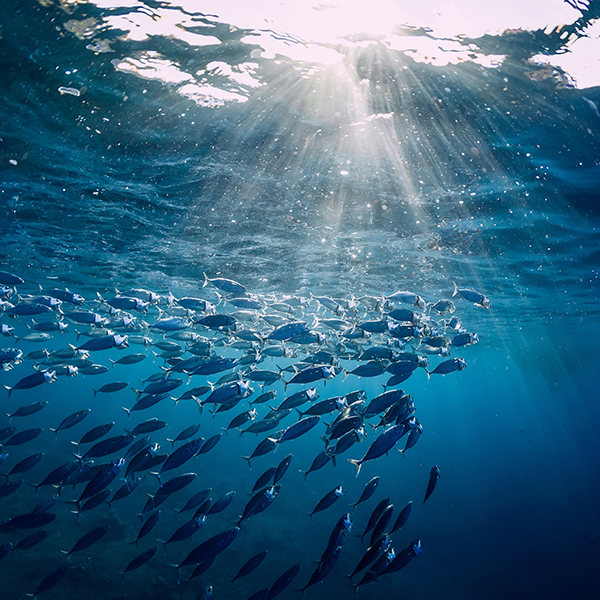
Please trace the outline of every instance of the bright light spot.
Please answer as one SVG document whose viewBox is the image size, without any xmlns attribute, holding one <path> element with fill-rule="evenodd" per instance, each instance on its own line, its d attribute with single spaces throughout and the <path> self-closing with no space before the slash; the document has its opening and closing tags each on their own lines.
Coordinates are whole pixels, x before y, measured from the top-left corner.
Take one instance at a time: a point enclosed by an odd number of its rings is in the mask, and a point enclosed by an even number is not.
<svg viewBox="0 0 600 600">
<path fill-rule="evenodd" d="M 168 83 L 181 83 L 193 79 L 192 76 L 181 71 L 177 65 L 171 61 L 165 59 L 158 53 L 154 51 L 147 51 L 140 54 L 139 58 L 128 57 L 122 60 L 116 59 L 111 62 L 117 70 L 132 73 L 146 79 L 158 79 Z"/>
</svg>

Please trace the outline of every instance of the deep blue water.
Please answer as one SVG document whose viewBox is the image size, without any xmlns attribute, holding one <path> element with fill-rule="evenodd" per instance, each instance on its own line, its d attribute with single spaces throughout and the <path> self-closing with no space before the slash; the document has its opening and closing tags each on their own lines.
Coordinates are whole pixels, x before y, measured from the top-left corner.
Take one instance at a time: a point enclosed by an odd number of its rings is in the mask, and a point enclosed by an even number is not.
<svg viewBox="0 0 600 600">
<path fill-rule="evenodd" d="M 197 472 L 194 484 L 165 502 L 157 528 L 134 547 L 146 494 L 156 492 L 157 480 L 147 474 L 130 498 L 83 514 L 79 524 L 70 503 L 84 487 L 63 489 L 47 539 L 34 549 L 15 551 L 0 561 L 3 598 L 22 598 L 67 560 L 62 553 L 87 531 L 108 523 L 111 531 L 96 545 L 70 557 L 68 574 L 42 598 L 196 598 L 211 584 L 216 598 L 248 598 L 298 562 L 301 572 L 281 597 L 296 598 L 315 568 L 334 524 L 375 474 L 382 478 L 374 497 L 354 511 L 354 527 L 330 576 L 305 592 L 305 598 L 354 598 L 348 577 L 368 545 L 357 540 L 377 502 L 388 496 L 397 513 L 410 499 L 415 503 L 409 522 L 392 536 L 396 551 L 421 538 L 424 551 L 403 570 L 360 589 L 360 598 L 597 598 L 599 582 L 598 497 L 599 266 L 600 88 L 559 65 L 586 40 L 598 40 L 598 2 L 564 2 L 565 20 L 554 23 L 555 2 L 534 22 L 472 36 L 459 26 L 451 36 L 435 33 L 439 18 L 432 11 L 431 22 L 399 20 L 393 35 L 351 31 L 330 39 L 307 39 L 307 23 L 281 20 L 281 4 L 263 2 L 251 10 L 235 3 L 70 3 L 5 0 L 0 8 L 0 270 L 20 275 L 19 295 L 37 294 L 40 288 L 65 287 L 86 297 L 85 310 L 105 310 L 96 299 L 136 286 L 178 298 L 196 296 L 219 302 L 203 274 L 240 281 L 267 306 L 292 295 L 350 299 L 410 289 L 429 302 L 451 298 L 454 284 L 482 291 L 492 300 L 489 311 L 455 296 L 456 314 L 481 342 L 452 352 L 468 361 L 468 369 L 441 377 L 418 370 L 401 387 L 413 397 L 424 432 L 416 447 L 365 463 L 359 474 L 344 458 L 361 458 L 375 437 L 369 425 L 367 439 L 305 481 L 302 473 L 323 448 L 324 424 L 248 465 L 244 459 L 264 437 L 231 432 L 212 450 L 172 473 Z M 73 441 L 95 425 L 115 420 L 112 436 L 153 416 L 169 424 L 151 437 L 170 453 L 169 439 L 196 421 L 206 439 L 220 431 L 248 402 L 214 418 L 191 401 L 163 402 L 128 419 L 121 407 L 134 405 L 134 388 L 165 364 L 147 348 L 131 344 L 129 349 L 93 352 L 93 361 L 106 365 L 127 353 L 144 352 L 149 356 L 137 365 L 112 367 L 106 374 L 62 377 L 54 384 L 2 394 L 3 413 L 45 399 L 49 404 L 37 414 L 11 420 L 21 428 L 45 428 L 35 441 L 8 449 L 2 474 L 33 452 L 46 453 L 35 469 L 10 478 L 38 484 L 51 469 L 72 459 Z M 203 577 L 178 585 L 170 563 L 182 560 L 193 547 L 236 522 L 258 475 L 290 453 L 294 455 L 279 496 L 264 513 L 254 516 Z M 236 490 L 235 501 L 190 540 L 174 545 L 120 582 L 120 574 L 130 560 L 184 523 L 173 510 L 206 486 L 214 499 Z M 33 319 L 0 314 L 0 323 L 16 329 L 0 345 L 28 352 L 83 344 L 74 324 L 45 343 L 21 341 Z M 386 377 L 364 378 L 340 373 L 331 381 L 314 384 L 322 398 L 364 388 L 370 400 L 381 392 Z M 0 521 L 27 512 L 54 491 L 23 486 L 0 500 Z M 347 495 L 311 521 L 306 513 L 337 484 L 346 487 Z M 267 559 L 254 573 L 232 585 L 227 581 L 251 555 L 267 549 Z M 50 430 L 72 411 L 92 408 L 84 422 L 55 436 Z M 10 386 L 34 370 L 34 360 L 0 372 L 0 383 Z M 422 502 L 431 467 L 438 464 L 442 474 L 426 508 Z M 113 381 L 126 381 L 129 389 L 95 396 L 92 389 Z M 334 318 L 314 300 L 300 318 Z M 257 368 L 277 370 L 294 360 L 266 358 Z M 298 387 L 276 383 L 277 404 Z M 0 545 L 20 540 L 26 532 L 0 534 Z M 156 323 L 160 311 L 153 307 L 136 320 Z M 240 357 L 244 351 L 215 346 L 214 352 Z M 334 332 L 317 324 L 336 353 Z M 340 364 L 350 370 L 360 363 L 342 357 Z M 194 326 L 198 334 L 233 340 Z M 271 331 L 263 321 L 243 327 Z M 341 315 L 353 323 L 360 318 L 347 310 Z M 137 33 L 123 28 L 137 19 Z M 190 386 L 207 381 L 195 375 Z"/>
</svg>

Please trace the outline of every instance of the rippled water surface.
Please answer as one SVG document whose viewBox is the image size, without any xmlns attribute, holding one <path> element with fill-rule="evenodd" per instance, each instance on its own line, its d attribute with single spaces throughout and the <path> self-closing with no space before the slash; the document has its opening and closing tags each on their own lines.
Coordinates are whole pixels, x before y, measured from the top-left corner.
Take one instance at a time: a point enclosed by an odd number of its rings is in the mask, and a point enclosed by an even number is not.
<svg viewBox="0 0 600 600">
<path fill-rule="evenodd" d="M 37 294 L 39 286 L 69 288 L 92 301 L 132 287 L 220 302 L 204 275 L 240 281 L 267 306 L 290 296 L 327 296 L 347 300 L 411 289 L 429 302 L 451 298 L 455 286 L 478 289 L 492 300 L 489 311 L 453 296 L 466 329 L 479 333 L 479 345 L 463 349 L 469 370 L 436 379 L 419 371 L 405 388 L 415 399 L 426 432 L 412 456 L 387 458 L 357 479 L 348 463 L 316 473 L 305 487 L 300 473 L 323 447 L 319 438 L 297 442 L 289 495 L 250 525 L 245 550 L 235 545 L 187 592 L 160 556 L 156 572 L 120 588 L 118 574 L 133 555 L 129 544 L 140 523 L 133 509 L 113 512 L 111 551 L 100 545 L 74 566 L 46 597 L 194 598 L 210 583 L 216 598 L 247 598 L 296 562 L 303 569 L 291 588 L 305 586 L 338 514 L 334 511 L 310 528 L 306 513 L 327 490 L 344 481 L 354 502 L 368 479 L 377 474 L 398 510 L 412 496 L 418 505 L 432 464 L 439 464 L 443 475 L 426 510 L 421 504 L 410 531 L 394 539 L 397 551 L 419 536 L 425 552 L 402 571 L 360 591 L 360 597 L 437 598 L 597 597 L 598 406 L 600 117 L 600 8 L 597 1 L 480 3 L 476 2 L 347 2 L 44 0 L 5 0 L 0 9 L 0 269 L 23 277 L 18 293 Z M 239 456 L 252 451 L 254 440 L 232 436 L 216 446 L 206 480 L 221 493 L 237 490 L 236 506 L 209 533 L 229 527 L 263 466 L 250 472 Z M 21 598 L 60 563 L 61 536 L 73 543 L 76 518 L 61 514 L 53 530 L 59 538 L 47 546 L 48 564 L 34 574 L 32 555 L 16 553 L 0 561 L 0 573 L 10 573 L 11 598 Z M 53 422 L 86 405 L 123 428 L 129 426 L 118 399 L 99 406 L 85 376 L 47 386 Z M 323 584 L 307 589 L 306 597 L 354 597 L 347 577 L 366 548 L 355 543 Z M 278 559 L 239 588 L 226 582 L 251 553 L 268 547 Z M 371 398 L 381 392 L 382 378 L 345 380 L 342 374 L 327 386 L 317 384 L 322 398 L 365 385 Z M 151 415 L 168 421 L 170 437 L 198 417 L 196 407 L 168 406 Z M 47 396 L 34 389 L 2 400 L 4 413 Z M 129 385 L 159 369 L 162 359 L 128 370 Z M 25 336 L 32 319 L 2 314 L 0 321 Z M 34 371 L 28 362 L 0 374 L 5 386 Z M 0 345 L 33 352 L 44 345 L 7 336 Z M 298 318 L 335 318 L 315 300 Z M 0 498 L 0 510 L 7 519 L 18 513 L 17 495 Z M 230 421 L 229 415 L 202 418 L 207 431 L 215 434 Z M 51 349 L 81 343 L 72 332 L 52 338 Z M 69 440 L 53 451 L 56 462 L 69 460 Z M 39 450 L 39 440 L 18 453 L 20 458 Z M 161 314 L 154 306 L 143 319 L 155 323 Z M 336 347 L 346 368 L 357 366 Z M 49 425 L 32 414 L 30 427 Z M 20 500 L 31 503 L 30 490 L 22 490 Z M 344 317 L 355 323 L 360 316 L 345 310 Z M 367 520 L 375 499 L 360 517 Z M 278 381 L 280 400 L 288 393 Z"/>
</svg>

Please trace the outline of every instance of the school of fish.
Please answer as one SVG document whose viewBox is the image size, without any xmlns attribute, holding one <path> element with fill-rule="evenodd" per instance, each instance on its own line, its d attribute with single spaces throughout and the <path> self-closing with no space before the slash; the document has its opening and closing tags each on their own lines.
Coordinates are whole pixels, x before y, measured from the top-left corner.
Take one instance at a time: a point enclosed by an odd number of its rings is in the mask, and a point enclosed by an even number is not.
<svg viewBox="0 0 600 600">
<path fill-rule="evenodd" d="M 130 572 L 145 568 L 145 581 L 152 582 L 154 560 L 171 566 L 173 588 L 185 582 L 205 600 L 218 596 L 224 582 L 212 579 L 211 568 L 217 558 L 246 535 L 248 519 L 255 520 L 281 496 L 294 493 L 289 471 L 300 436 L 323 439 L 324 447 L 309 465 L 294 465 L 308 482 L 310 474 L 344 459 L 354 465 L 357 478 L 363 466 L 396 450 L 409 453 L 426 429 L 416 416 L 415 399 L 399 387 L 420 371 L 433 378 L 465 370 L 467 360 L 452 355 L 479 342 L 477 333 L 466 330 L 455 313 L 460 301 L 488 309 L 491 301 L 481 292 L 454 284 L 453 298 L 428 301 L 414 292 L 403 291 L 377 296 L 262 295 L 249 292 L 243 284 L 223 277 L 204 277 L 194 298 L 136 288 L 87 298 L 60 286 L 34 283 L 8 271 L 0 271 L 0 381 L 6 390 L 2 406 L 7 420 L 0 427 L 0 472 L 6 480 L 0 484 L 0 572 L 26 559 L 33 548 L 43 548 L 46 557 L 55 557 L 55 569 L 43 572 L 20 593 L 35 597 L 66 582 L 78 557 L 102 554 L 104 562 L 111 562 L 111 540 L 111 511 L 119 510 L 120 519 L 138 523 L 128 561 L 122 562 L 116 552 L 111 569 L 126 591 Z M 310 595 L 309 589 L 333 573 L 354 526 L 369 544 L 351 573 L 339 572 L 341 597 L 348 593 L 342 579 L 349 576 L 355 591 L 399 571 L 424 551 L 420 539 L 406 540 L 395 548 L 391 537 L 410 519 L 413 501 L 405 502 L 394 519 L 394 498 L 382 498 L 367 516 L 354 510 L 375 495 L 381 475 L 366 481 L 361 495 L 343 508 L 347 489 L 338 481 L 311 507 L 289 519 L 313 520 L 326 510 L 330 520 L 319 520 L 319 528 L 331 531 L 327 545 L 276 577 L 263 569 L 264 586 L 250 596 L 222 594 L 269 600 L 291 589 Z M 234 489 L 214 500 L 209 496 L 215 483 L 194 471 L 200 458 L 253 433 L 258 437 L 254 451 L 241 459 L 260 472 L 252 489 Z M 166 438 L 170 424 L 161 419 L 161 402 L 197 403 L 199 420 Z M 60 386 L 65 406 L 73 407 L 58 423 L 40 420 L 49 404 L 44 392 L 48 385 Z M 240 564 L 228 564 L 232 589 L 269 559 L 267 547 Z M 423 504 L 429 500 L 442 473 L 436 464 L 417 495 Z M 69 384 L 74 377 L 91 379 L 89 398 L 69 397 Z M 114 420 L 103 422 L 94 419 L 96 396 L 108 399 L 102 408 L 114 410 Z M 183 517 L 178 527 L 160 531 L 164 510 L 175 510 Z M 382 382 L 382 393 L 369 396 L 360 384 L 370 377 Z M 92 378 L 109 371 L 120 379 L 96 387 Z M 327 380 L 349 387 L 343 395 L 328 396 Z M 85 524 L 90 510 L 107 521 L 91 528 Z M 57 446 L 40 445 L 44 430 L 52 432 Z M 134 392 L 127 407 L 118 392 L 128 388 Z M 286 455 L 265 466 L 281 444 Z M 117 430 L 125 410 L 128 418 L 127 430 Z M 213 523 L 212 535 L 203 536 L 205 523 Z M 70 546 L 62 541 L 68 530 Z"/>
</svg>

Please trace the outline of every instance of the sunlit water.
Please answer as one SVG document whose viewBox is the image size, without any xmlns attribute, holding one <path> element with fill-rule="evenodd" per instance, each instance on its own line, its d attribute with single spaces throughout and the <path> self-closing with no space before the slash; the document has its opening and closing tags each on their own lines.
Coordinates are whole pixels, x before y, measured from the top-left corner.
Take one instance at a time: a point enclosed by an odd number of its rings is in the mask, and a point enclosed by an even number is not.
<svg viewBox="0 0 600 600">
<path fill-rule="evenodd" d="M 25 278 L 19 292 L 37 293 L 38 285 L 68 287 L 90 299 L 134 286 L 178 297 L 208 294 L 202 273 L 236 279 L 258 294 L 330 295 L 348 298 L 411 289 L 430 301 L 451 297 L 454 282 L 486 292 L 492 302 L 490 311 L 456 300 L 465 327 L 480 334 L 480 344 L 464 350 L 469 369 L 436 380 L 419 371 L 404 387 L 414 398 L 426 433 L 412 455 L 387 457 L 364 466 L 358 479 L 347 462 L 312 474 L 306 487 L 297 469 L 306 469 L 323 444 L 316 436 L 296 441 L 288 494 L 247 525 L 245 544 L 233 545 L 188 593 L 159 553 L 152 571 L 132 573 L 123 589 L 118 574 L 134 555 L 142 494 L 111 516 L 111 540 L 71 559 L 73 569 L 46 597 L 192 598 L 210 582 L 217 598 L 245 598 L 269 584 L 294 562 L 303 564 L 293 588 L 305 585 L 340 511 L 316 515 L 314 527 L 305 515 L 322 495 L 343 481 L 353 502 L 369 477 L 379 474 L 383 482 L 371 504 L 356 509 L 359 531 L 378 500 L 389 495 L 398 508 L 411 498 L 419 505 L 431 465 L 439 464 L 443 475 L 426 509 L 420 504 L 394 545 L 400 549 L 419 536 L 426 551 L 402 572 L 361 590 L 360 597 L 443 598 L 597 597 L 598 402 L 599 134 L 598 3 L 552 1 L 489 6 L 469 2 L 403 3 L 213 2 L 9 1 L 0 6 L 0 172 L 0 268 Z M 2 400 L 7 412 L 42 397 L 51 403 L 27 425 L 48 427 L 80 407 L 93 406 L 95 423 L 118 418 L 120 428 L 129 424 L 119 406 L 133 403 L 130 390 L 94 399 L 90 387 L 116 380 L 112 372 L 94 379 L 80 377 Z M 214 533 L 228 527 L 260 472 L 287 454 L 282 448 L 249 471 L 240 455 L 252 452 L 256 439 L 223 439 L 210 456 L 206 482 L 220 494 L 236 489 L 236 503 L 209 530 Z M 0 570 L 15 599 L 33 591 L 42 577 L 60 565 L 61 555 L 83 532 L 64 504 L 46 549 L 4 558 Z M 325 584 L 307 589 L 306 598 L 355 596 L 346 579 L 364 550 L 354 538 Z M 177 405 L 154 413 L 170 425 L 161 442 L 198 418 L 196 405 Z M 271 561 L 234 588 L 226 581 L 250 555 L 268 547 Z M 71 451 L 66 434 L 38 467 L 23 478 L 34 483 Z M 331 395 L 364 386 L 373 397 L 382 380 L 341 382 L 341 375 L 319 391 Z M 17 515 L 20 501 L 34 505 L 30 489 L 0 500 L 6 518 Z M 126 372 L 129 384 L 159 368 L 148 361 Z M 204 435 L 229 423 L 231 412 L 213 422 L 203 416 Z M 46 430 L 43 443 L 18 451 L 21 458 L 55 442 Z M 165 511 L 160 536 L 171 532 L 177 521 Z M 53 339 L 52 348 L 76 342 L 73 333 Z M 83 518 L 88 530 L 105 522 L 102 517 Z M 0 375 L 7 386 L 18 380 L 16 371 Z M 41 346 L 20 342 L 24 353 Z"/>
</svg>

